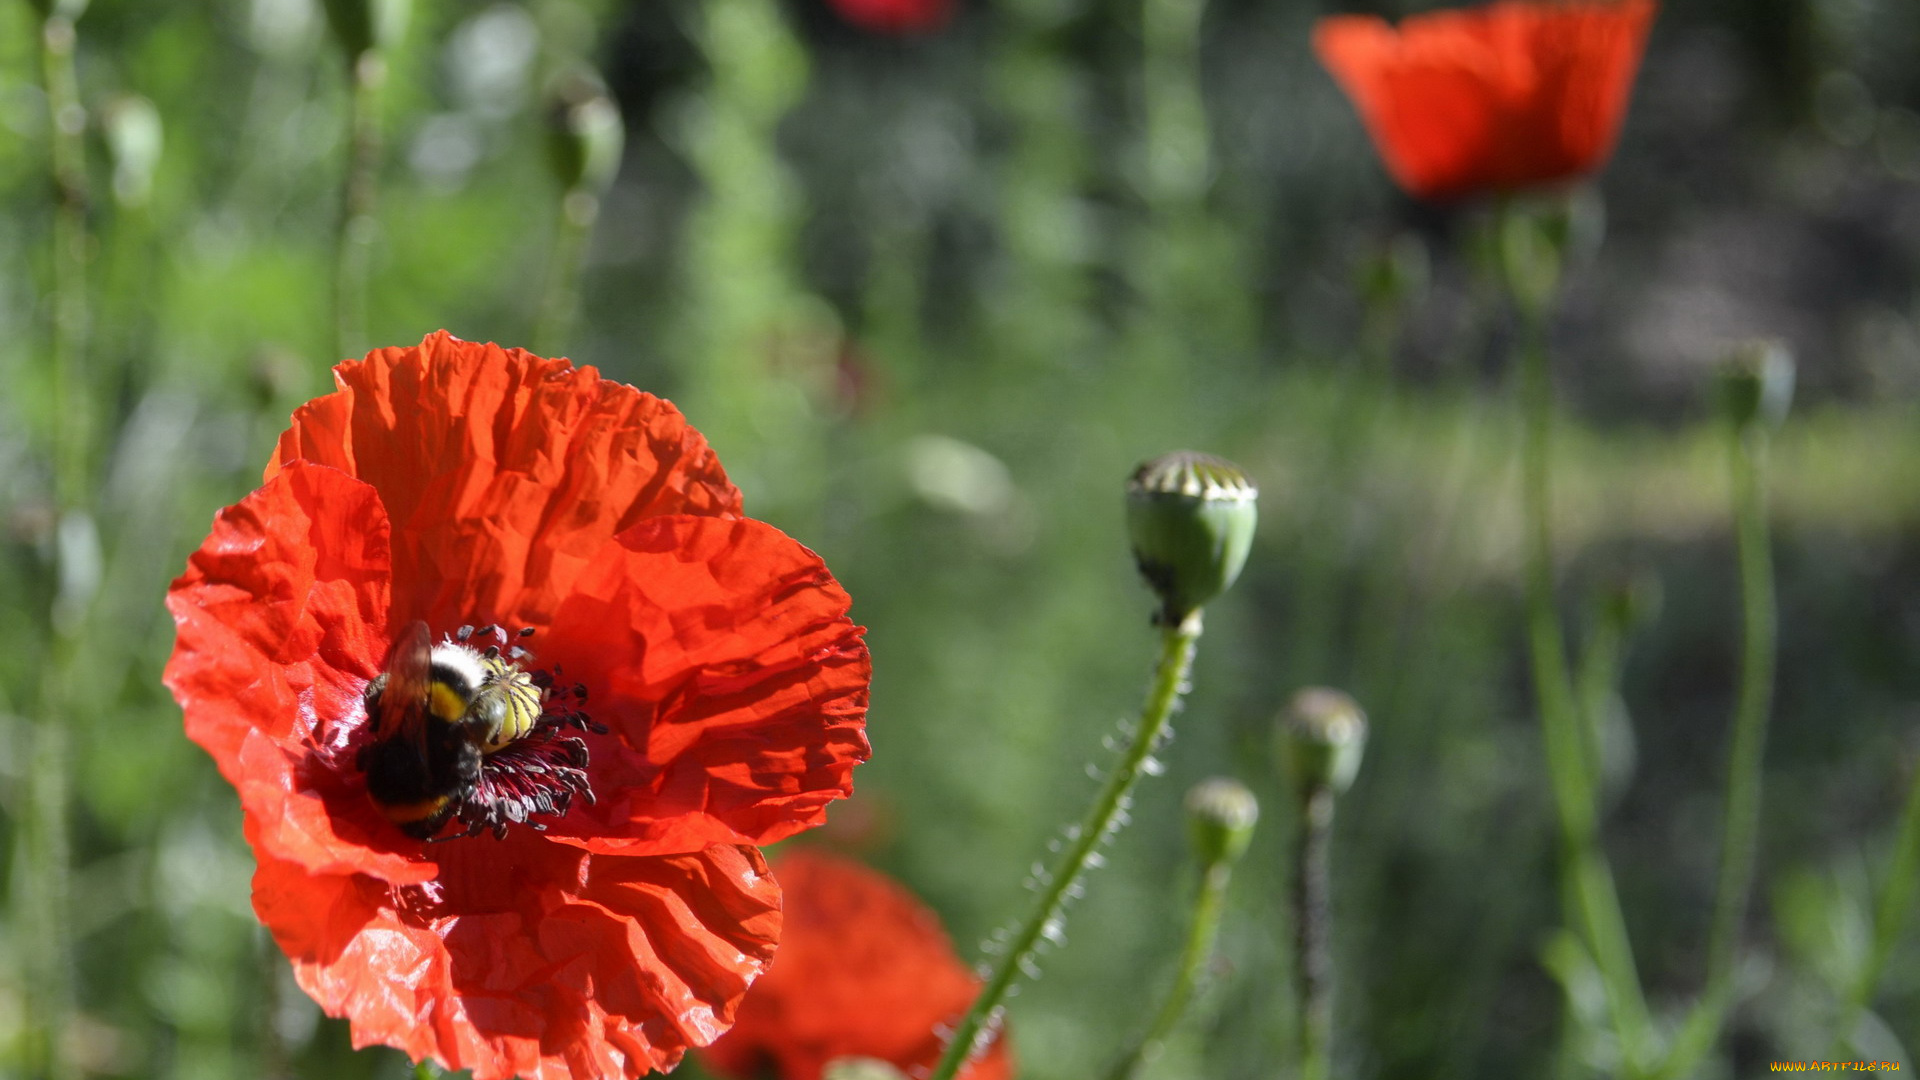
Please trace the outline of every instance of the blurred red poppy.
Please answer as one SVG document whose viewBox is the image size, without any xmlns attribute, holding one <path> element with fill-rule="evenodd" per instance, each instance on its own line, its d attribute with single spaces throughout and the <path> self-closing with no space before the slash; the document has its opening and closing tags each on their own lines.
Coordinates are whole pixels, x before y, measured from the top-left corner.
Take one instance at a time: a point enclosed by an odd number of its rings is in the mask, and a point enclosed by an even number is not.
<svg viewBox="0 0 1920 1080">
<path fill-rule="evenodd" d="M 898 884 L 857 862 L 812 850 L 798 850 L 781 858 L 777 871 L 787 898 L 781 946 L 771 967 L 748 994 L 733 1029 L 701 1053 L 702 1061 L 719 1072 L 746 1080 L 768 1075 L 783 1080 L 818 1080 L 828 1062 L 845 1057 L 879 1058 L 912 1075 L 923 1075 L 938 1060 L 943 1045 L 939 1028 L 949 1029 L 974 1001 L 980 982 L 957 957 L 936 915 Z M 1005 1035 L 961 1073 L 962 1080 L 1007 1080 L 1013 1070 Z"/>
<path fill-rule="evenodd" d="M 725 1029 L 780 936 L 780 895 L 756 848 L 822 822 L 826 803 L 851 793 L 851 769 L 869 754 L 864 728 L 870 661 L 846 595 L 816 556 L 772 527 L 740 517 L 740 498 L 702 438 L 669 403 L 559 361 L 440 334 L 336 367 L 337 390 L 299 408 L 257 490 L 223 512 L 167 597 L 178 638 L 164 678 L 184 710 L 186 730 L 236 787 L 255 857 L 254 909 L 292 960 L 297 980 L 332 1015 L 349 1017 L 356 1047 L 381 1042 L 484 1079 L 632 1077 L 669 1066 Z M 364 750 L 373 740 L 367 694 L 398 634 L 418 619 L 438 636 L 477 622 L 527 628 L 542 687 L 565 675 L 532 737 L 485 750 L 474 791 L 526 795 L 495 835 L 462 836 L 457 820 L 432 844 L 409 835 L 369 796 Z M 557 795 L 546 747 L 575 743 L 579 800 Z"/>
<path fill-rule="evenodd" d="M 1405 18 L 1397 30 L 1375 16 L 1333 16 L 1319 20 L 1312 39 L 1317 55 L 1358 108 L 1387 167 L 1403 189 L 1424 199 L 1446 200 L 1479 193 L 1508 191 L 1573 179 L 1597 171 L 1610 153 L 1623 119 L 1632 83 L 1657 6 L 1655 0 L 1498 0 L 1481 8 L 1439 11 Z"/>
<path fill-rule="evenodd" d="M 950 21 L 956 0 L 829 0 L 831 6 L 847 22 L 864 30 L 877 33 L 904 35 L 931 32 L 942 28 Z"/>
</svg>

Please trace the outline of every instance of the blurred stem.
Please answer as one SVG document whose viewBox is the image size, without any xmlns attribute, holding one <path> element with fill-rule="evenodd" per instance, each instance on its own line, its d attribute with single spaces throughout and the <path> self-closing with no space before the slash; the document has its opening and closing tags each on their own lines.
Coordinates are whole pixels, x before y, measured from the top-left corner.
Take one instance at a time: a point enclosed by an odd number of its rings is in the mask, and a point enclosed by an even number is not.
<svg viewBox="0 0 1920 1080">
<path fill-rule="evenodd" d="M 1205 7 L 1204 0 L 1142 0 L 1143 83 L 1145 88 L 1144 163 L 1147 198 L 1155 214 L 1165 219 L 1196 212 L 1211 166 L 1208 127 L 1199 79 L 1200 30 Z"/>
<path fill-rule="evenodd" d="M 1232 870 L 1232 863 L 1224 859 L 1203 867 L 1199 891 L 1193 906 L 1186 938 L 1174 982 L 1146 1033 L 1121 1059 L 1110 1074 L 1110 1080 L 1129 1080 L 1144 1066 L 1151 1063 L 1163 1050 L 1165 1041 L 1176 1027 L 1192 998 L 1214 948 Z"/>
<path fill-rule="evenodd" d="M 1131 745 L 1107 778 L 1084 818 L 1069 835 L 1068 845 L 1041 886 L 1039 897 L 993 970 L 979 996 L 957 1026 L 929 1080 L 951 1080 L 977 1048 L 983 1048 L 998 1025 L 1003 1000 L 1021 974 L 1033 966 L 1035 949 L 1043 936 L 1057 936 L 1064 905 L 1096 853 L 1096 849 L 1118 831 L 1120 814 L 1131 802 L 1130 793 L 1142 773 L 1144 764 L 1163 739 L 1172 716 L 1184 692 L 1202 628 L 1202 613 L 1196 610 L 1176 625 L 1161 627 L 1161 644 L 1156 673 Z"/>
<path fill-rule="evenodd" d="M 1331 1066 L 1333 957 L 1331 947 L 1330 865 L 1329 855 L 1335 793 L 1324 784 L 1305 791 L 1295 850 L 1291 897 L 1295 939 L 1295 973 L 1302 1080 L 1327 1080 Z"/>
<path fill-rule="evenodd" d="M 1721 854 L 1715 905 L 1709 927 L 1706 987 L 1676 1038 L 1659 1075 L 1676 1080 L 1689 1075 L 1717 1040 L 1735 1000 L 1739 937 L 1748 905 L 1756 862 L 1766 727 L 1770 709 L 1777 634 L 1777 618 L 1767 520 L 1766 490 L 1768 435 L 1763 423 L 1752 422 L 1731 427 L 1729 454 L 1734 519 L 1742 599 L 1743 651 L 1729 756 Z M 1902 826 L 1901 846 L 1910 850 L 1920 829 L 1913 819 L 1920 811 L 1919 791 L 1911 798 Z M 1876 917 L 1876 949 L 1885 930 Z M 1875 980 L 1885 953 L 1876 951 Z M 1899 871 L 1910 876 L 1914 868 L 1911 861 Z M 1843 1026 L 1838 1038 L 1848 1038 L 1851 1026 Z M 1850 1000 L 1843 1017 L 1854 1018 Z M 1907 891 L 1909 882 L 1889 888 Z"/>
<path fill-rule="evenodd" d="M 545 356 L 556 356 L 566 352 L 580 306 L 580 286 L 583 258 L 592 227 L 599 214 L 600 200 L 592 191 L 576 186 L 564 195 L 555 239 L 550 257 L 549 273 L 534 336 L 535 352 Z"/>
<path fill-rule="evenodd" d="M 342 189 L 342 205 L 336 231 L 336 275 L 335 279 L 336 357 L 355 358 L 367 352 L 367 318 L 368 282 L 373 244 L 377 230 L 376 212 L 382 140 L 380 113 L 387 68 L 381 50 L 372 47 L 352 59 L 349 65 L 350 88 L 348 161 Z"/>
<path fill-rule="evenodd" d="M 1583 936 L 1603 975 L 1614 1025 L 1630 1072 L 1637 1072 L 1645 1061 L 1650 1022 L 1612 876 L 1598 843 L 1593 774 L 1589 770 L 1580 716 L 1553 598 L 1551 515 L 1550 440 L 1553 409 L 1547 342 L 1548 303 L 1530 301 L 1516 291 L 1514 299 L 1523 323 L 1519 376 L 1523 414 L 1522 480 L 1528 642 L 1548 768 L 1561 834 L 1566 915 Z"/>
<path fill-rule="evenodd" d="M 1903 931 L 1913 900 L 1916 878 L 1920 876 L 1920 770 L 1916 770 L 1908 795 L 1895 845 L 1892 864 L 1885 875 L 1876 901 L 1873 942 L 1867 961 L 1843 1003 L 1830 1057 L 1839 1059 L 1852 1049 L 1853 1036 L 1861 1016 L 1868 1007 L 1886 964 Z"/>
<path fill-rule="evenodd" d="M 74 60 L 77 34 L 72 18 L 55 11 L 42 21 L 42 70 L 51 122 L 50 170 L 54 193 L 52 232 L 52 315 L 49 335 L 54 399 L 51 450 L 57 520 L 55 536 L 55 598 L 48 614 L 50 652 L 41 671 L 37 717 L 31 733 L 18 887 L 23 901 L 18 943 L 25 956 L 28 985 L 23 1056 L 26 1075 L 62 1078 L 77 1075 L 62 1046 L 71 1006 L 70 847 L 68 830 L 70 747 L 68 673 L 77 650 L 77 618 L 63 617 L 72 575 L 69 522 L 85 512 L 90 411 L 83 368 L 87 332 L 85 114 L 79 96 Z"/>
<path fill-rule="evenodd" d="M 1743 424 L 1732 432 L 1730 452 L 1735 525 L 1743 612 L 1743 646 L 1740 681 L 1729 756 L 1723 840 L 1716 901 L 1708 939 L 1708 994 L 1731 1005 L 1739 939 L 1749 900 L 1756 861 L 1765 739 L 1771 700 L 1777 628 L 1773 573 L 1767 522 L 1766 475 L 1768 436 L 1763 423 Z"/>
<path fill-rule="evenodd" d="M 1605 718 L 1620 680 L 1621 658 L 1627 627 L 1622 619 L 1610 611 L 1602 610 L 1595 619 L 1582 653 L 1577 682 L 1584 755 L 1589 779 L 1589 792 L 1595 801 L 1595 814 L 1599 813 L 1604 800 Z"/>
<path fill-rule="evenodd" d="M 85 398 L 82 366 L 88 319 L 86 268 L 88 238 L 86 222 L 87 187 L 84 135 L 87 117 L 80 102 L 74 60 L 76 33 L 72 19 L 57 13 L 45 18 L 42 31 L 43 75 L 51 122 L 51 171 L 54 190 L 53 239 L 53 284 L 51 334 L 55 422 L 53 449 L 56 502 L 63 512 L 79 506 L 84 498 L 89 412 Z"/>
</svg>

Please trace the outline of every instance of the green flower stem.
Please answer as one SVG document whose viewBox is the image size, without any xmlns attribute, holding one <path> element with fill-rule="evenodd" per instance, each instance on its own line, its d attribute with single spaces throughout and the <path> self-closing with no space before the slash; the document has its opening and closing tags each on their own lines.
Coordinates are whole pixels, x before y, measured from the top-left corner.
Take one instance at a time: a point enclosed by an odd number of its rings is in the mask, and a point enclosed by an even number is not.
<svg viewBox="0 0 1920 1080">
<path fill-rule="evenodd" d="M 1056 936 L 1066 899 L 1078 884 L 1098 848 L 1118 831 L 1120 816 L 1149 756 L 1160 743 L 1185 688 L 1202 627 L 1201 612 L 1195 611 L 1176 625 L 1162 627 L 1161 648 L 1154 679 L 1131 746 L 1109 775 L 1048 877 L 1041 882 L 1039 896 L 1027 918 L 1010 941 L 972 1007 L 959 1022 L 929 1080 L 952 1080 L 965 1062 L 997 1025 L 1002 1003 L 1024 968 L 1032 966 L 1034 952 L 1043 936 Z"/>
<path fill-rule="evenodd" d="M 1330 787 L 1321 784 L 1304 793 L 1296 841 L 1291 893 L 1295 951 L 1295 979 L 1302 1080 L 1327 1080 L 1331 1070 L 1333 961 L 1331 942 L 1330 847 L 1335 795 Z"/>
<path fill-rule="evenodd" d="M 336 357 L 343 358 L 360 357 L 367 349 L 368 282 L 373 246 L 377 230 L 376 210 L 382 141 L 380 115 L 387 70 L 382 51 L 373 47 L 349 60 L 350 89 L 348 158 L 342 192 L 342 203 L 335 236 L 336 272 L 335 281 Z"/>
<path fill-rule="evenodd" d="M 1591 949 L 1603 977 L 1613 1021 L 1631 1071 L 1640 1068 L 1648 1045 L 1649 1019 L 1612 876 L 1598 844 L 1594 778 L 1553 597 L 1549 451 L 1553 408 L 1546 343 L 1547 307 L 1516 297 L 1525 327 L 1519 373 L 1524 425 L 1522 454 L 1528 641 L 1548 768 L 1561 836 L 1566 914 Z"/>
<path fill-rule="evenodd" d="M 80 101 L 74 59 L 77 36 L 72 18 L 55 10 L 41 24 L 42 75 L 51 124 L 50 169 L 53 186 L 51 324 L 49 338 L 54 417 L 50 445 L 55 504 L 59 510 L 55 580 L 61 583 L 49 614 L 50 650 L 41 674 L 37 715 L 30 734 L 18 879 L 22 960 L 31 991 L 26 998 L 22 1052 L 25 1074 L 62 1080 L 78 1074 L 62 1047 L 72 1004 L 72 950 L 69 912 L 71 855 L 68 829 L 71 711 L 68 693 L 78 622 L 66 612 L 69 546 L 67 523 L 82 521 L 87 500 L 90 415 L 83 368 L 88 320 L 86 273 L 87 246 L 85 142 L 86 115 Z"/>
<path fill-rule="evenodd" d="M 1768 435 L 1763 423 L 1754 422 L 1737 427 L 1732 433 L 1731 461 L 1733 502 L 1743 614 L 1743 645 L 1740 680 L 1730 750 L 1717 895 L 1708 937 L 1707 984 L 1709 995 L 1731 1000 L 1740 933 L 1747 909 L 1757 854 L 1764 747 L 1772 693 L 1777 626 L 1765 485 Z"/>
<path fill-rule="evenodd" d="M 1738 942 L 1751 891 L 1757 852 L 1765 736 L 1771 700 L 1777 631 L 1777 619 L 1767 519 L 1766 475 L 1768 436 L 1764 423 L 1752 422 L 1732 427 L 1730 457 L 1733 509 L 1742 599 L 1743 652 L 1729 757 L 1721 855 L 1715 904 L 1709 928 L 1706 987 L 1677 1036 L 1659 1075 L 1674 1080 L 1688 1076 L 1717 1040 L 1734 1002 Z M 1916 788 L 1903 821 L 1898 858 L 1909 860 L 1896 869 L 1910 877 L 1914 867 L 1913 845 L 1920 840 L 1920 788 Z M 1887 913 L 1883 905 L 1876 923 L 1876 949 Z M 1890 891 L 1910 891 L 1910 882 L 1890 883 Z"/>
<path fill-rule="evenodd" d="M 87 256 L 85 134 L 86 114 L 80 103 L 74 57 L 77 36 L 72 19 L 57 13 L 47 17 L 42 26 L 42 65 L 51 124 L 51 171 L 55 194 L 53 222 L 53 287 L 51 333 L 55 424 L 53 447 L 56 500 L 62 511 L 72 510 L 84 501 L 89 413 L 85 400 L 82 366 L 88 319 L 85 260 Z"/>
<path fill-rule="evenodd" d="M 1157 1058 L 1191 1001 L 1215 945 L 1232 870 L 1232 863 L 1224 859 L 1204 866 L 1175 980 L 1147 1031 L 1116 1065 L 1110 1074 L 1110 1080 L 1129 1080 L 1143 1067 Z"/>
<path fill-rule="evenodd" d="M 598 216 L 600 200 L 592 191 L 576 185 L 562 199 L 556 236 L 551 250 L 549 271 L 534 336 L 535 351 L 544 356 L 557 356 L 566 352 L 580 306 L 580 286 L 583 258 L 592 227 Z"/>
<path fill-rule="evenodd" d="M 1913 901 L 1916 877 L 1920 875 L 1920 772 L 1917 772 L 1909 792 L 1895 844 L 1892 864 L 1886 873 L 1877 897 L 1871 950 L 1855 984 L 1843 1002 L 1836 1030 L 1832 1057 L 1837 1060 L 1852 1048 L 1852 1039 L 1860 1017 L 1868 1007 L 1893 948 L 1900 938 Z"/>
<path fill-rule="evenodd" d="M 1141 17 L 1144 104 L 1143 177 L 1147 199 L 1156 213 L 1168 218 L 1197 211 L 1210 169 L 1209 127 L 1199 79 L 1199 50 L 1205 0 L 1144 0 Z"/>
</svg>

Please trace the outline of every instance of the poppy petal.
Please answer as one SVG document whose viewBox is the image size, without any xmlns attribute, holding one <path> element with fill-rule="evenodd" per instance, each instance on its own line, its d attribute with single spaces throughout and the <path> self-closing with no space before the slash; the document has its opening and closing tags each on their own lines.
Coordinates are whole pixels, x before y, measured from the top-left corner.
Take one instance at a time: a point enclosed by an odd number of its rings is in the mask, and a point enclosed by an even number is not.
<svg viewBox="0 0 1920 1080">
<path fill-rule="evenodd" d="M 183 709 L 187 735 L 211 754 L 250 816 L 263 820 L 262 845 L 315 871 L 354 869 L 394 882 L 424 881 L 434 870 L 393 847 L 394 832 L 367 801 L 356 770 L 340 767 L 348 728 L 364 714 L 361 693 L 384 659 L 389 584 L 387 519 L 372 488 L 334 469 L 297 462 L 216 518 L 210 535 L 169 590 L 167 605 L 176 623 L 176 646 L 162 676 Z"/>
<path fill-rule="evenodd" d="M 609 538 L 648 517 L 666 514 L 737 517 L 741 498 L 703 438 L 669 402 L 599 377 L 597 370 L 494 345 L 469 343 L 440 330 L 415 347 L 382 349 L 334 368 L 338 390 L 301 406 L 281 439 L 267 477 L 296 459 L 331 465 L 375 486 L 392 522 L 396 617 L 448 628 L 473 619 L 516 625 L 544 624 L 586 562 Z"/>
<path fill-rule="evenodd" d="M 649 520 L 621 534 L 574 583 L 541 647 L 540 662 L 557 662 L 567 681 L 579 680 L 592 689 L 587 711 L 616 737 L 594 741 L 592 772 L 598 803 L 576 809 L 552 831 L 597 851 L 664 854 L 719 843 L 770 843 L 821 823 L 827 803 L 852 793 L 851 769 L 871 753 L 863 728 L 872 667 L 861 629 L 847 618 L 850 600 L 816 555 L 769 525 L 755 521 L 675 516 Z"/>
<path fill-rule="evenodd" d="M 1478 8 L 1438 11 L 1407 17 L 1396 29 L 1375 16 L 1330 16 L 1317 22 L 1312 42 L 1317 56 L 1354 103 L 1395 181 L 1414 196 L 1439 200 L 1554 183 L 1592 173 L 1606 161 L 1621 126 L 1638 63 L 1657 7 L 1656 0 L 1583 0 L 1566 3 L 1502 0 Z"/>
<path fill-rule="evenodd" d="M 390 1044 L 416 1060 L 431 1057 L 450 1069 L 471 1069 L 475 1080 L 600 1080 L 673 1068 L 687 1048 L 708 1043 L 731 1023 L 737 1003 L 772 954 L 781 924 L 779 888 L 753 848 L 721 846 L 673 857 L 606 857 L 543 842 L 494 845 L 497 869 L 517 882 L 521 902 L 498 910 L 460 910 L 471 898 L 440 898 L 431 887 L 390 885 L 361 874 L 315 874 L 256 845 L 255 910 L 292 961 L 297 982 L 331 1015 L 349 1017 L 354 1045 Z M 248 816 L 250 839 L 261 826 Z"/>
</svg>

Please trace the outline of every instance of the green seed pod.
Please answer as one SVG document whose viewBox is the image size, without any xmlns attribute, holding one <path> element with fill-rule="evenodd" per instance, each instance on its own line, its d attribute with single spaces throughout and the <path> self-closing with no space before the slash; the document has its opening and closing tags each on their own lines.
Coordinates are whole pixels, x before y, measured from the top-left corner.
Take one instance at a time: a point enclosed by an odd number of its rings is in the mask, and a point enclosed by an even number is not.
<svg viewBox="0 0 1920 1080">
<path fill-rule="evenodd" d="M 1196 853 L 1204 866 L 1236 862 L 1248 848 L 1259 813 L 1258 800 L 1245 785 L 1231 778 L 1215 777 L 1200 782 L 1190 789 L 1185 798 L 1190 837 Z"/>
<path fill-rule="evenodd" d="M 1257 521 L 1257 490 L 1237 465 L 1215 456 L 1180 450 L 1141 464 L 1127 483 L 1127 518 L 1133 552 L 1140 571 L 1162 601 L 1160 620 L 1166 625 L 1176 625 L 1233 584 L 1245 564 Z"/>
<path fill-rule="evenodd" d="M 371 50 L 391 47 L 403 35 L 411 13 L 411 0 L 323 0 L 328 22 L 351 61 Z"/>
<path fill-rule="evenodd" d="M 556 79 L 549 93 L 549 146 L 551 163 L 564 191 L 582 191 L 598 197 L 610 186 L 617 171 L 624 142 L 624 128 L 620 112 L 597 75 L 586 69 L 573 68 Z"/>
<path fill-rule="evenodd" d="M 1342 691 L 1315 686 L 1298 692 L 1281 715 L 1277 727 L 1278 747 L 1283 766 L 1298 793 L 1305 794 L 1325 788 L 1336 794 L 1346 791 L 1357 774 L 1364 751 L 1367 728 L 1365 715 L 1353 698 Z"/>
<path fill-rule="evenodd" d="M 833 1059 L 826 1064 L 821 1073 L 821 1080 L 907 1080 L 905 1074 L 888 1062 L 876 1058 L 851 1056 Z"/>
<path fill-rule="evenodd" d="M 1757 422 L 1770 430 L 1778 427 L 1785 417 L 1791 404 L 1795 379 L 1795 366 L 1790 351 L 1779 341 L 1761 340 L 1744 344 L 1732 352 L 1723 363 L 1719 376 L 1719 395 L 1722 412 L 1734 426 L 1743 429 Z"/>
</svg>

